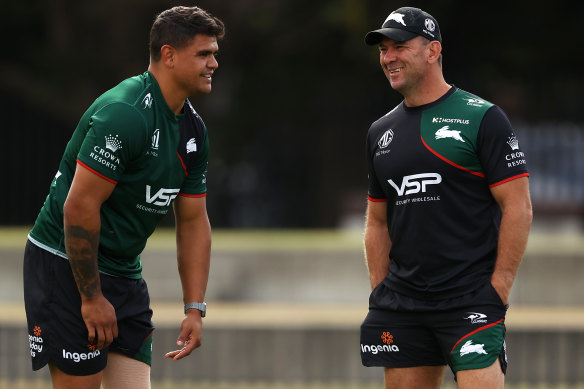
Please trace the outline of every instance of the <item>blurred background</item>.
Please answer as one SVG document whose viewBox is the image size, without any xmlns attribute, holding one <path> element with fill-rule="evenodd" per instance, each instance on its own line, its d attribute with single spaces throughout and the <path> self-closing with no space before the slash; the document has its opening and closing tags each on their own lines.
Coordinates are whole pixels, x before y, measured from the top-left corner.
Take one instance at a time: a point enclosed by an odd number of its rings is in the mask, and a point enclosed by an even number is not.
<svg viewBox="0 0 584 389">
<path fill-rule="evenodd" d="M 0 108 L 4 149 L 0 156 L 3 175 L 0 204 L 0 305 L 0 388 L 46 386 L 47 371 L 34 374 L 30 371 L 22 305 L 21 258 L 26 234 L 44 200 L 66 144 L 82 113 L 99 95 L 126 78 L 144 72 L 148 65 L 148 34 L 154 15 L 174 5 L 198 5 L 225 21 L 228 35 L 220 43 L 219 68 L 214 77 L 212 94 L 191 99 L 208 126 L 211 146 L 208 176 L 208 213 L 215 230 L 205 348 L 182 366 L 163 361 L 153 367 L 153 379 L 159 387 L 271 387 L 381 387 L 381 370 L 361 368 L 358 352 L 358 327 L 367 310 L 368 284 L 361 243 L 366 196 L 365 135 L 370 124 L 401 101 L 401 96 L 392 90 L 379 67 L 377 49 L 363 44 L 364 33 L 380 26 L 390 11 L 406 4 L 423 8 L 437 18 L 443 35 L 445 80 L 501 106 L 510 117 L 528 161 L 535 218 L 528 249 L 513 291 L 508 331 L 511 385 L 549 387 L 584 385 L 584 289 L 579 281 L 584 271 L 583 221 L 584 206 L 584 122 L 581 116 L 581 91 L 584 84 L 584 35 L 579 33 L 582 3 L 555 1 L 542 6 L 530 0 L 496 3 L 443 0 L 409 2 L 361 0 L 255 0 L 186 2 L 154 0 L 31 0 L 24 2 L 7 0 L 1 3 L 3 48 L 0 54 Z M 173 346 L 181 316 L 180 291 L 175 266 L 171 215 L 149 243 L 143 257 L 146 279 L 149 283 L 159 331 L 154 345 L 162 353 Z"/>
</svg>

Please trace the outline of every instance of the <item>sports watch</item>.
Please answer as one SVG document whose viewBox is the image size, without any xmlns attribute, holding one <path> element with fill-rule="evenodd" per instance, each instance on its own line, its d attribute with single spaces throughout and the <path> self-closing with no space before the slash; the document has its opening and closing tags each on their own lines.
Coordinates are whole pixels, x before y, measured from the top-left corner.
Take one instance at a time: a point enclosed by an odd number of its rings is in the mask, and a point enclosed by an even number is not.
<svg viewBox="0 0 584 389">
<path fill-rule="evenodd" d="M 189 309 L 196 309 L 200 311 L 201 313 L 201 317 L 205 317 L 206 313 L 206 303 L 204 302 L 193 302 L 185 304 L 184 309 L 184 313 L 186 314 Z"/>
</svg>

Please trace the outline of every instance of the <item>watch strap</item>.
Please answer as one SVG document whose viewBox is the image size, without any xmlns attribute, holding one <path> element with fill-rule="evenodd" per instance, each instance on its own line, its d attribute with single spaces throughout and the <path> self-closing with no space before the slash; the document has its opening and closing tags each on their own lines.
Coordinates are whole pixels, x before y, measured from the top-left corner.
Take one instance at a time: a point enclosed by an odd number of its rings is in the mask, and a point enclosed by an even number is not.
<svg viewBox="0 0 584 389">
<path fill-rule="evenodd" d="M 185 304 L 184 309 L 184 313 L 186 314 L 189 309 L 196 309 L 200 311 L 201 311 L 201 317 L 205 317 L 206 313 L 206 303 L 204 302 L 193 302 Z"/>
</svg>

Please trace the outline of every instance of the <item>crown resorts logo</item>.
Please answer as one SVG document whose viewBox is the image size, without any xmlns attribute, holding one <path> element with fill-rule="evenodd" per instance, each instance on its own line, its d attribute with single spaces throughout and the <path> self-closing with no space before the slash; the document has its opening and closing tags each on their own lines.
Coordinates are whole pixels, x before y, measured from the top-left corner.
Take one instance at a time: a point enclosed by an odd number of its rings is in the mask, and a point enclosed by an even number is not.
<svg viewBox="0 0 584 389">
<path fill-rule="evenodd" d="M 512 150 L 517 150 L 519 149 L 519 145 L 517 137 L 514 135 L 509 137 L 507 142 L 506 143 L 510 146 Z"/>
<path fill-rule="evenodd" d="M 118 136 L 117 134 L 115 137 L 110 134 L 106 136 L 105 135 L 106 149 L 112 150 L 110 151 L 115 152 L 119 149 L 122 148 L 121 143 L 121 141 L 117 138 Z"/>
</svg>

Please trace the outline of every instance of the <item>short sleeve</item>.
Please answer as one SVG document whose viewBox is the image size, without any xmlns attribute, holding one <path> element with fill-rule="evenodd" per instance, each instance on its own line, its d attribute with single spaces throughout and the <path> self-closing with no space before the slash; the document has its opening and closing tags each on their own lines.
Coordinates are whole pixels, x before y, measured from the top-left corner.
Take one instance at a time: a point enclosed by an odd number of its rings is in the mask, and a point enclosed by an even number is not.
<svg viewBox="0 0 584 389">
<path fill-rule="evenodd" d="M 128 104 L 116 102 L 105 106 L 94 113 L 89 120 L 89 128 L 77 156 L 78 162 L 102 177 L 112 182 L 117 183 L 129 162 L 140 154 L 148 144 L 145 119 L 134 107 Z"/>
<path fill-rule="evenodd" d="M 480 161 L 484 171 L 489 186 L 494 186 L 513 179 L 530 175 L 528 174 L 526 157 L 520 146 L 519 140 L 515 134 L 508 118 L 504 112 L 498 106 L 493 106 L 486 113 L 481 124 L 477 138 L 477 149 Z"/>
<path fill-rule="evenodd" d="M 374 148 L 376 145 L 376 139 L 371 139 L 373 135 L 370 128 L 368 135 L 366 145 L 366 152 L 368 171 L 368 199 L 371 201 L 386 201 L 386 196 L 376 176 L 373 162 Z"/>
<path fill-rule="evenodd" d="M 188 175 L 179 193 L 180 195 L 190 197 L 201 197 L 205 195 L 207 190 L 206 182 L 207 178 L 207 173 L 209 150 L 209 141 L 208 136 L 205 136 L 201 149 L 197 154 L 196 160 L 191 165 L 188 170 Z"/>
</svg>

